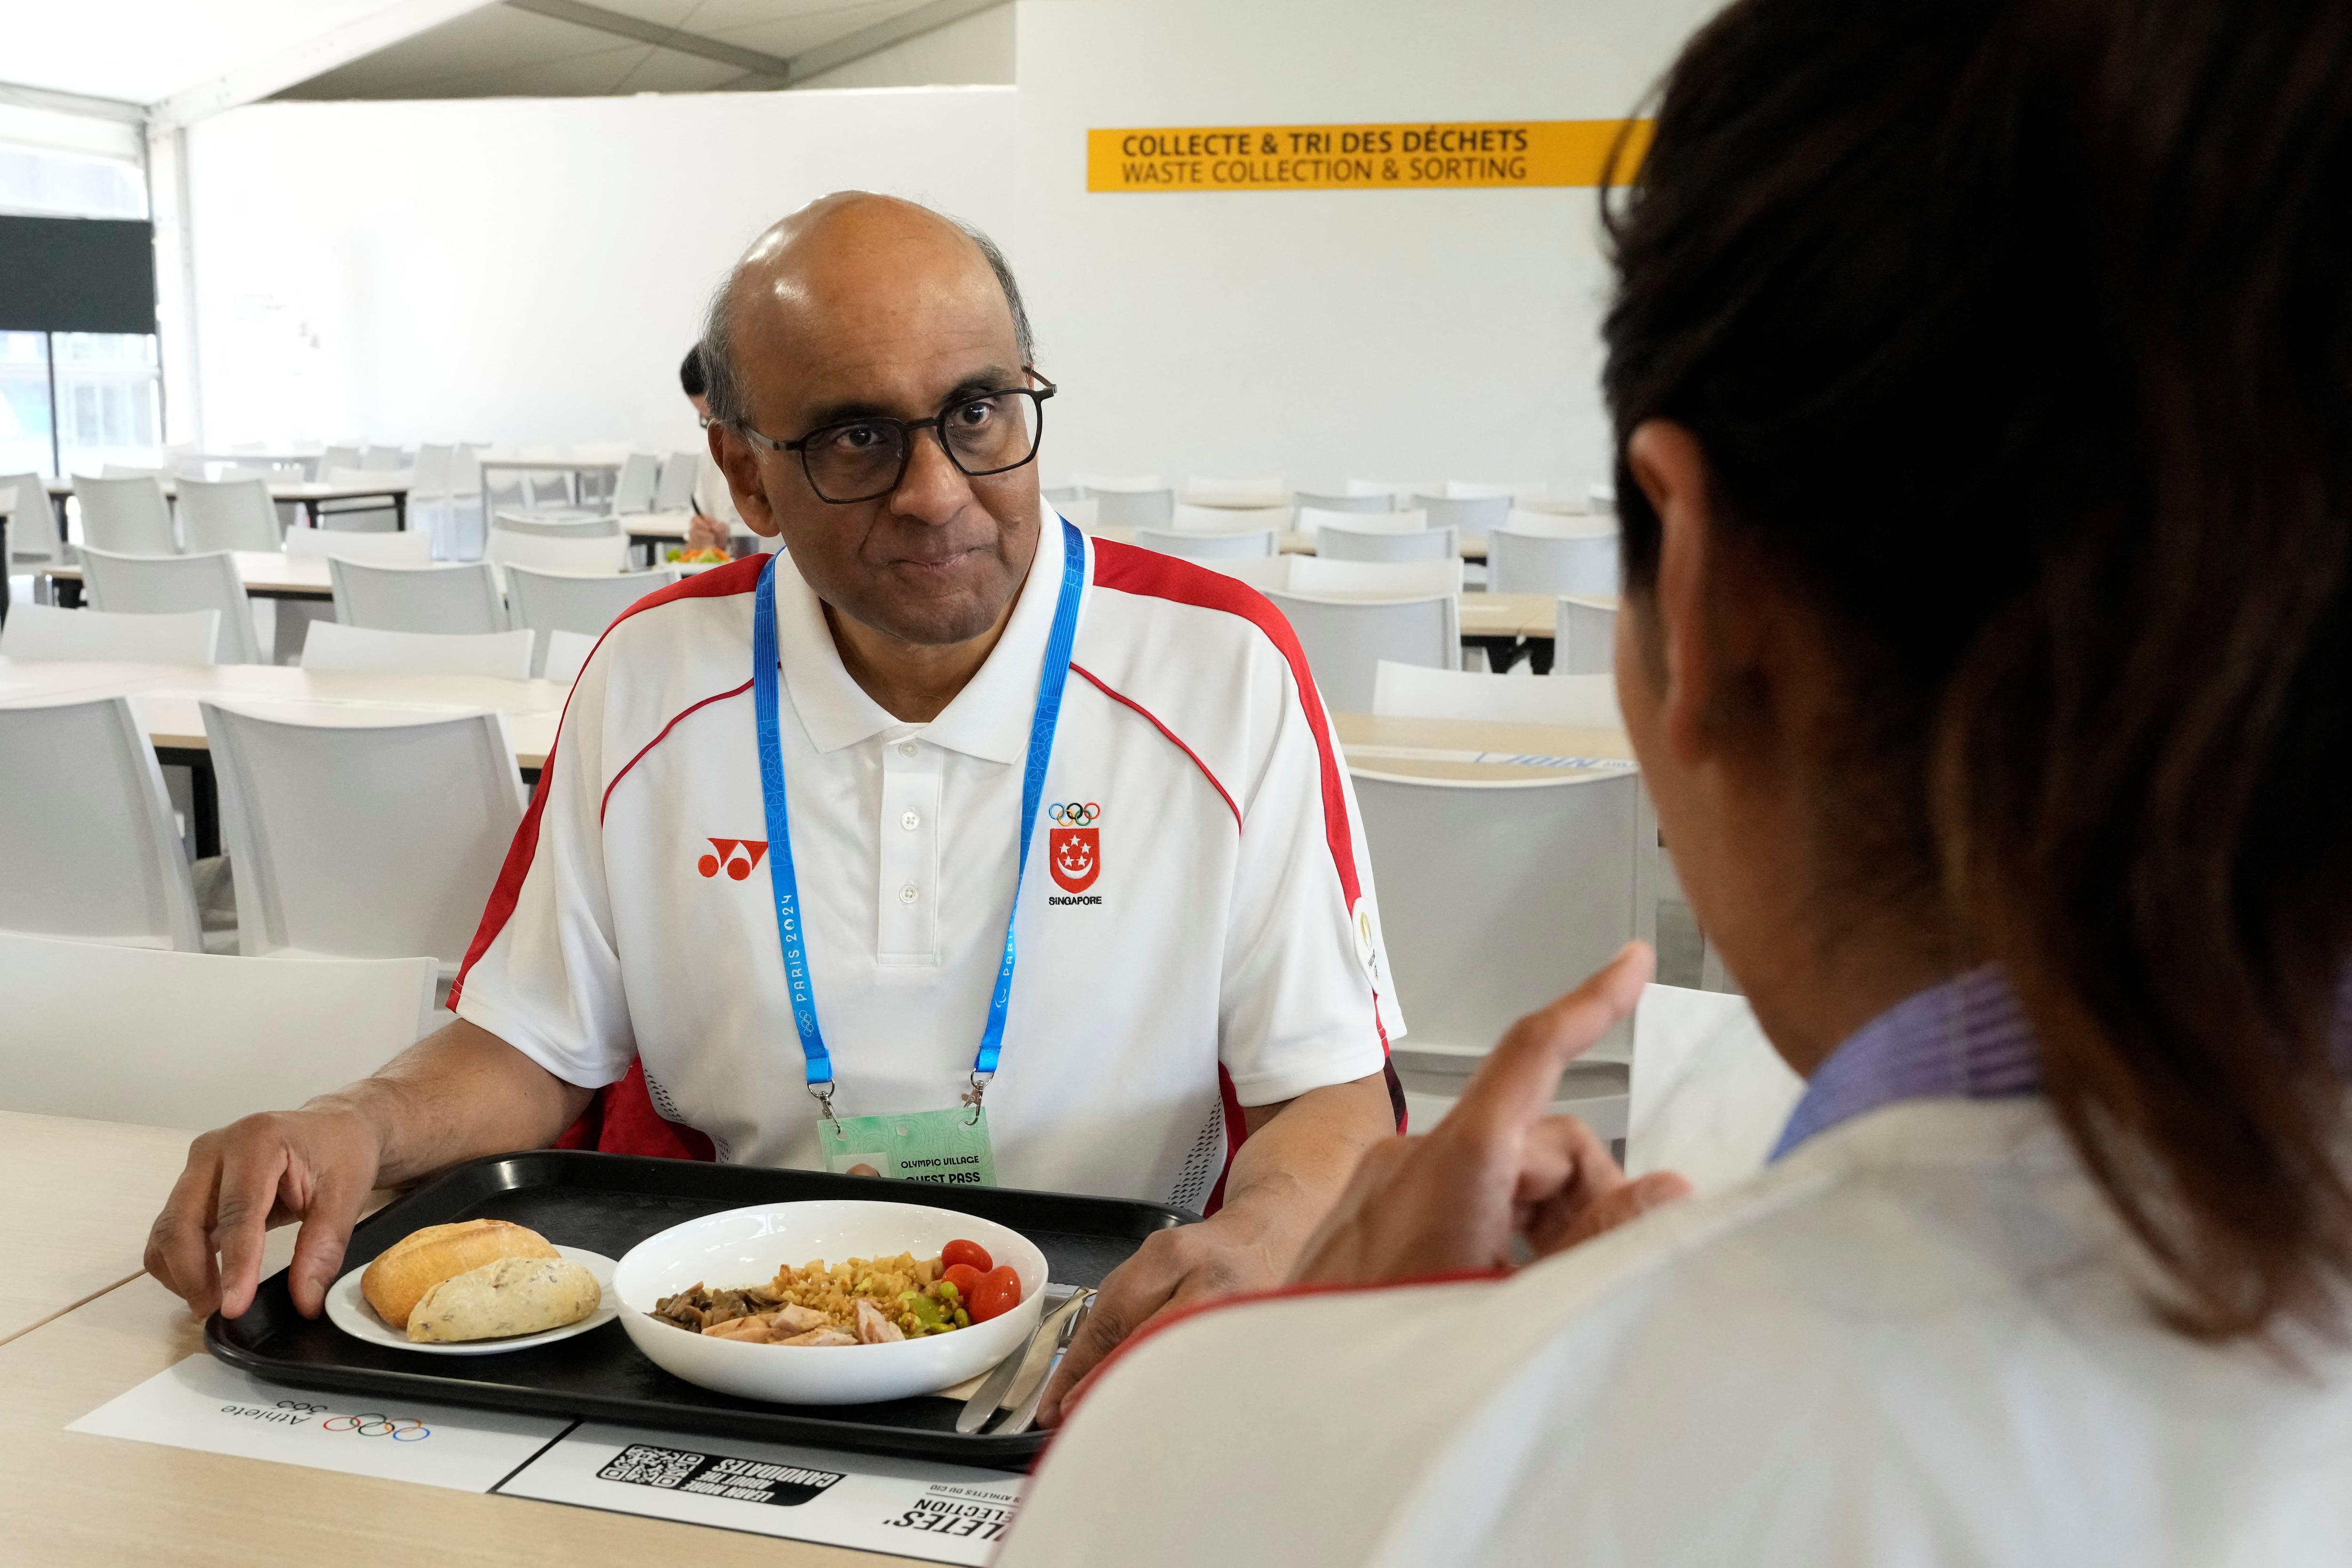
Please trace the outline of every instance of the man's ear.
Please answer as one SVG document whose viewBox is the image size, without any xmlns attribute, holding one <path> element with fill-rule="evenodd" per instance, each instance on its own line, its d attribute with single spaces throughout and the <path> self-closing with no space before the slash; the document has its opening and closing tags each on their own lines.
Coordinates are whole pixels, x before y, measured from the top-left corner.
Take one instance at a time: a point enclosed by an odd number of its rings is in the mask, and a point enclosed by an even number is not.
<svg viewBox="0 0 2352 1568">
<path fill-rule="evenodd" d="M 710 454 L 727 479 L 735 504 L 747 527 L 762 537 L 777 537 L 782 531 L 764 490 L 756 457 L 749 443 L 725 426 L 714 421 L 705 427 Z"/>
<path fill-rule="evenodd" d="M 1678 423 L 1654 419 L 1638 426 L 1627 442 L 1626 461 L 1662 526 L 1658 566 L 1650 608 L 1659 656 L 1657 712 L 1661 735 L 1679 763 L 1693 766 L 1706 758 L 1716 743 L 1708 723 L 1726 682 L 1725 655 L 1710 616 L 1710 573 L 1720 569 L 1712 493 L 1705 455 L 1693 433 Z"/>
</svg>

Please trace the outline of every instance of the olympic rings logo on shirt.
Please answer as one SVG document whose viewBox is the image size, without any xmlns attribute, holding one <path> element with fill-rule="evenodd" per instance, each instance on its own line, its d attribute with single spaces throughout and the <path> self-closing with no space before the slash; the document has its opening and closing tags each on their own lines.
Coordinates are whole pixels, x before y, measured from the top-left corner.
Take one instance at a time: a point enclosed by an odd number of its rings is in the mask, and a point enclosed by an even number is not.
<svg viewBox="0 0 2352 1568">
<path fill-rule="evenodd" d="M 323 1430 L 339 1433 L 352 1433 L 363 1436 L 390 1436 L 394 1442 L 413 1442 L 429 1437 L 432 1432 L 421 1421 L 406 1418 L 390 1418 L 380 1412 L 333 1416 L 321 1424 Z"/>
<path fill-rule="evenodd" d="M 1047 814 L 1050 821 L 1058 826 L 1076 826 L 1088 825 L 1097 821 L 1102 814 L 1102 808 L 1096 803 L 1057 803 L 1049 806 Z"/>
</svg>

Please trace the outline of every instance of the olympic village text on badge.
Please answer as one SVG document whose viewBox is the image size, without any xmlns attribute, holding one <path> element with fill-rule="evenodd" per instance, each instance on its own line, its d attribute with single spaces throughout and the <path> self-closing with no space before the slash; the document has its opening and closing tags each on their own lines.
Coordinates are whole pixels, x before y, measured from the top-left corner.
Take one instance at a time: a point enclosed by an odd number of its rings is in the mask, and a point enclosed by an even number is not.
<svg viewBox="0 0 2352 1568">
<path fill-rule="evenodd" d="M 1573 187 L 1631 182 L 1649 144 L 1650 121 L 1597 120 L 1299 125 L 1089 130 L 1087 187 L 1090 192 L 1127 192 Z"/>
</svg>

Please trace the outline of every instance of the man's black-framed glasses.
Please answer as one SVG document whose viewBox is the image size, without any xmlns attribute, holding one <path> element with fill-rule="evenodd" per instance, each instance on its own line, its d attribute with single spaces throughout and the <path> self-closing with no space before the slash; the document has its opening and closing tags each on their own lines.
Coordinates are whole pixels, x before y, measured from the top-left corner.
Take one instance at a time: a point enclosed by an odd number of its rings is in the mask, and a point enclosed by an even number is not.
<svg viewBox="0 0 2352 1568">
<path fill-rule="evenodd" d="M 795 440 L 779 441 L 740 424 L 735 427 L 747 440 L 773 452 L 798 452 L 813 490 L 826 503 L 847 504 L 877 499 L 894 491 L 904 479 L 918 430 L 932 429 L 948 458 L 968 478 L 983 478 L 1018 468 L 1033 461 L 1042 439 L 1042 404 L 1058 389 L 1031 369 L 1038 386 L 959 395 L 930 418 L 908 422 L 886 416 L 866 416 L 824 426 Z"/>
</svg>

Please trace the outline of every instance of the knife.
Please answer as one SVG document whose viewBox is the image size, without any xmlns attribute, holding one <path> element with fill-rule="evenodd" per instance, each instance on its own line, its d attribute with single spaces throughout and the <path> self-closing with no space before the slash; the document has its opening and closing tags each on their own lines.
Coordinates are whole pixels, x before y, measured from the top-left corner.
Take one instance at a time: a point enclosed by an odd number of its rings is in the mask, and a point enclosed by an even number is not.
<svg viewBox="0 0 2352 1568">
<path fill-rule="evenodd" d="M 999 1363 L 967 1401 L 956 1422 L 957 1433 L 968 1435 L 977 1431 L 1002 1409 L 1018 1401 L 1009 1396 L 1016 1379 L 1027 1362 L 1030 1351 L 1059 1313 L 1090 1292 L 1081 1289 L 1074 1291 L 1041 1320 L 1018 1349 Z"/>
<path fill-rule="evenodd" d="M 1095 1293 L 1089 1289 L 1082 1293 L 1076 1311 L 1065 1310 L 1053 1353 L 1046 1358 L 1045 1366 L 1013 1408 L 1013 1414 L 990 1435 L 1000 1436 L 1016 1436 L 1027 1431 L 1033 1424 L 1044 1392 L 1051 1378 L 1048 1374 L 1090 1314 Z"/>
</svg>

